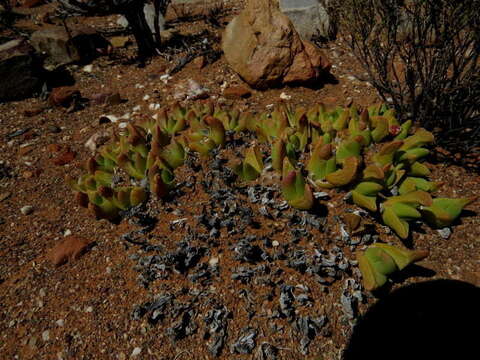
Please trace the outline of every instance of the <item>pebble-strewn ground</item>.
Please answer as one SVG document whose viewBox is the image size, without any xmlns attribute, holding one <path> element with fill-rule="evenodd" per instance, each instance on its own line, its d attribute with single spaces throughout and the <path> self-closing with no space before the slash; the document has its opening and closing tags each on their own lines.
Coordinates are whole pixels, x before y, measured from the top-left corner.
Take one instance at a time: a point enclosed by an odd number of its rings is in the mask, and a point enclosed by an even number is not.
<svg viewBox="0 0 480 360">
<path fill-rule="evenodd" d="M 76 205 L 72 192 L 64 182 L 64 174 L 79 175 L 78 167 L 91 153 L 84 145 L 95 133 L 108 137 L 109 130 L 120 123 L 152 115 L 157 105 L 167 105 L 194 80 L 212 101 L 253 111 L 263 110 L 283 98 L 296 105 L 308 106 L 321 101 L 328 105 L 353 103 L 363 106 L 378 102 L 374 89 L 362 80 L 364 73 L 340 40 L 326 44 L 325 52 L 334 65 L 332 71 L 338 82 L 314 89 L 300 87 L 251 92 L 249 98 L 225 99 L 223 90 L 243 82 L 229 68 L 222 57 L 199 70 L 199 61 L 190 63 L 172 76 L 163 76 L 186 54 L 181 49 L 168 61 L 159 56 L 141 69 L 123 60 L 135 53 L 134 48 L 115 48 L 112 55 L 94 60 L 91 71 L 80 66 L 68 66 L 82 97 L 91 99 L 107 91 L 118 92 L 125 101 L 109 105 L 101 105 L 91 101 L 72 113 L 61 107 L 50 107 L 38 98 L 0 105 L 0 308 L 0 359 L 212 359 L 338 359 L 347 343 L 354 323 L 377 300 L 363 290 L 353 252 L 376 239 L 401 245 L 399 240 L 366 214 L 364 220 L 372 229 L 366 234 L 348 236 L 342 230 L 342 213 L 357 208 L 344 202 L 345 192 L 334 190 L 316 194 L 321 206 L 310 214 L 288 208 L 278 192 L 278 179 L 266 170 L 261 178 L 248 186 L 236 183 L 228 165 L 254 138 L 236 138 L 237 147 L 228 146 L 209 160 L 191 159 L 177 173 L 179 185 L 170 199 L 164 203 L 152 200 L 143 208 L 132 210 L 119 225 L 97 220 Z M 430 256 L 415 269 L 393 284 L 394 288 L 428 279 L 454 279 L 480 285 L 480 221 L 477 202 L 452 229 L 451 236 L 423 226 L 414 232 L 409 246 L 430 251 Z M 463 197 L 480 195 L 480 178 L 459 167 L 437 164 L 431 166 L 434 180 L 446 182 L 439 192 L 447 196 Z M 83 237 L 92 243 L 84 256 L 56 268 L 49 259 L 50 252 L 65 236 Z M 200 19 L 191 23 L 179 22 L 171 23 L 184 35 L 200 34 L 217 51 L 221 28 L 215 28 Z M 100 123 L 101 114 L 122 118 L 116 123 Z M 102 19 L 87 19 L 87 23 L 109 28 Z M 226 22 L 236 10 L 228 9 Z"/>
</svg>

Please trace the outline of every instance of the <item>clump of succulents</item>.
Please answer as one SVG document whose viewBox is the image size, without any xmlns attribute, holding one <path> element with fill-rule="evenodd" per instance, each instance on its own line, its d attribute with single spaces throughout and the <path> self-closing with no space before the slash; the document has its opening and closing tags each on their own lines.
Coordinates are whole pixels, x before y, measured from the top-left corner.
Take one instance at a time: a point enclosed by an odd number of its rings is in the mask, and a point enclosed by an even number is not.
<svg viewBox="0 0 480 360">
<path fill-rule="evenodd" d="M 242 160 L 237 161 L 232 170 L 244 183 L 260 178 L 265 168 L 261 149 L 271 148 L 271 167 L 281 178 L 281 193 L 291 207 L 308 211 L 315 205 L 314 190 L 341 188 L 351 192 L 351 200 L 358 206 L 380 216 L 385 224 L 404 240 L 409 236 L 410 221 L 423 220 L 434 227 L 449 227 L 459 216 L 465 206 L 472 202 L 474 198 L 458 199 L 436 198 L 432 196 L 442 184 L 429 181 L 430 169 L 422 162 L 430 151 L 425 147 L 434 142 L 434 136 L 423 128 L 413 129 L 411 121 L 399 123 L 393 110 L 383 105 L 377 105 L 361 111 L 354 107 L 327 109 L 322 103 L 307 109 L 300 107 L 294 108 L 284 103 L 279 104 L 273 111 L 255 115 L 215 106 L 210 103 L 198 103 L 190 107 L 176 105 L 161 110 L 154 116 L 127 126 L 123 131 L 116 133 L 112 142 L 102 147 L 97 155 L 87 161 L 85 167 L 88 173 L 75 180 L 67 177 L 68 184 L 75 190 L 78 203 L 90 209 L 98 218 L 117 219 L 124 210 L 142 203 L 152 194 L 164 199 L 175 185 L 175 169 L 181 166 L 190 152 L 196 152 L 207 158 L 215 148 L 223 147 L 232 133 L 248 131 L 255 135 L 259 143 L 248 147 Z M 360 267 L 364 276 L 366 287 L 372 289 L 380 286 L 392 271 L 404 268 L 408 263 L 422 258 L 423 254 L 405 252 L 377 244 L 358 256 Z M 122 172 L 127 181 L 117 181 Z"/>
<path fill-rule="evenodd" d="M 158 198 L 165 198 L 175 184 L 175 169 L 184 164 L 188 151 L 195 151 L 206 157 L 215 147 L 223 146 L 225 139 L 225 129 L 221 122 L 213 115 L 214 108 L 209 104 L 199 104 L 189 109 L 176 105 L 169 109 L 163 109 L 153 117 L 128 126 L 122 131 L 114 134 L 114 140 L 109 144 L 103 146 L 97 155 L 87 160 L 85 167 L 88 173 L 75 180 L 67 176 L 67 182 L 76 192 L 76 198 L 81 206 L 89 208 L 97 217 L 112 220 L 118 218 L 123 210 L 143 203 L 151 193 Z M 125 184 L 118 185 L 116 180 L 119 176 L 121 171 L 129 178 Z"/>
</svg>

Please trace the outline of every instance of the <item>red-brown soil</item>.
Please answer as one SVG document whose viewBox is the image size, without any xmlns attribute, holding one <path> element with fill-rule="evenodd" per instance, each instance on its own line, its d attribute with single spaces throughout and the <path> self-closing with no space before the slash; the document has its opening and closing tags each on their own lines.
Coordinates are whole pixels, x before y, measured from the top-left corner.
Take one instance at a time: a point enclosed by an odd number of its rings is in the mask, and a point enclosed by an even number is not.
<svg viewBox="0 0 480 360">
<path fill-rule="evenodd" d="M 329 286 L 320 285 L 313 277 L 285 266 L 285 259 L 269 264 L 273 287 L 252 281 L 246 285 L 230 277 L 238 266 L 257 267 L 234 260 L 232 248 L 241 236 L 230 236 L 223 228 L 216 242 L 199 261 L 207 263 L 213 258 L 218 258 L 220 272 L 204 285 L 190 281 L 186 274 L 172 273 L 165 279 L 154 280 L 146 290 L 138 283 L 135 257 L 148 255 L 139 247 L 121 240 L 120 235 L 139 228 L 125 220 L 118 225 L 96 220 L 85 210 L 76 205 L 73 193 L 64 182 L 65 174 L 79 175 L 78 166 L 91 154 L 84 144 L 94 134 L 116 124 L 98 124 L 101 114 L 123 115 L 132 112 L 132 119 L 154 114 L 148 107 L 150 103 L 169 104 L 173 99 L 176 85 L 191 78 L 209 89 L 210 98 L 251 111 L 260 110 L 278 102 L 282 93 L 289 95 L 291 104 L 308 106 L 320 102 L 343 105 L 352 101 L 359 106 L 366 106 L 379 101 L 374 89 L 361 79 L 365 73 L 339 40 L 325 44 L 324 51 L 334 65 L 332 72 L 339 84 L 327 84 L 317 89 L 297 87 L 255 91 L 248 99 L 222 100 L 222 85 L 243 84 L 240 78 L 230 70 L 223 57 L 200 70 L 191 62 L 165 84 L 158 78 L 174 65 L 160 56 L 142 68 L 121 62 L 135 54 L 135 48 L 115 49 L 112 57 L 102 57 L 94 61 L 92 73 L 84 72 L 81 66 L 68 66 L 82 95 L 88 98 L 107 89 L 118 91 L 126 102 L 109 106 L 90 104 L 80 111 L 68 112 L 62 107 L 52 107 L 37 98 L 0 105 L 0 167 L 6 174 L 0 180 L 0 359 L 128 359 L 136 347 L 141 348 L 140 359 L 211 359 L 206 346 L 204 316 L 217 304 L 224 305 L 232 314 L 228 322 L 227 342 L 219 359 L 250 359 L 252 355 L 232 355 L 229 348 L 247 325 L 257 328 L 256 345 L 266 341 L 279 349 L 278 359 L 338 359 L 347 342 L 351 329 L 340 304 L 340 297 L 346 278 L 353 277 L 359 280 L 357 271 L 346 274 Z M 478 202 L 469 207 L 470 212 L 455 225 L 450 239 L 444 239 L 435 231 L 426 226 L 413 233 L 411 242 L 414 248 L 430 250 L 430 256 L 420 264 L 435 274 L 428 279 L 457 279 L 480 286 L 480 206 Z M 175 249 L 190 227 L 194 233 L 203 234 L 207 232 L 195 219 L 211 201 L 199 181 L 210 169 L 205 162 L 202 170 L 196 173 L 190 169 L 182 169 L 178 175 L 179 182 L 199 178 L 193 188 L 183 188 L 184 194 L 167 203 L 151 201 L 149 206 L 160 222 L 148 236 L 150 243 L 163 246 L 167 252 Z M 169 317 L 155 325 L 149 324 L 145 316 L 140 320 L 131 319 L 134 306 L 150 301 L 157 294 L 175 293 L 177 302 L 189 304 L 195 291 L 204 293 L 195 300 L 197 331 L 184 339 L 173 342 L 165 330 L 177 319 Z M 309 287 L 310 306 L 297 306 L 298 315 L 328 316 L 328 323 L 310 345 L 308 357 L 299 353 L 299 337 L 285 318 L 269 320 L 269 315 L 278 308 L 281 283 L 295 286 L 301 284 Z M 353 260 L 351 249 L 341 243 L 339 227 L 334 217 L 353 207 L 342 200 L 344 192 L 329 191 L 331 200 L 320 202 L 328 208 L 327 222 L 322 231 L 310 230 L 312 238 L 300 238 L 298 244 L 290 244 L 289 251 L 300 247 L 311 253 L 317 247 L 329 250 L 340 244 L 346 257 Z M 459 167 L 436 164 L 431 166 L 434 180 L 446 182 L 439 193 L 446 196 L 467 197 L 480 194 L 480 177 Z M 241 202 L 253 209 L 258 229 L 247 226 L 242 235 L 264 236 L 282 246 L 291 242 L 291 224 L 286 217 L 268 220 L 259 213 L 259 205 L 249 203 L 246 196 L 240 196 Z M 49 251 L 62 241 L 67 232 L 96 243 L 86 254 L 56 268 L 49 259 Z M 221 31 L 198 20 L 191 23 L 179 22 L 174 25 L 180 32 L 197 33 L 206 29 L 219 39 Z M 381 240 L 400 245 L 398 238 L 376 225 Z M 108 28 L 108 22 L 96 18 L 73 20 Z M 366 301 L 358 308 L 363 314 L 376 299 L 366 294 Z M 170 229 L 170 221 L 186 217 L 185 227 Z M 414 275 L 393 288 L 427 279 Z M 19 210 L 26 205 L 33 206 L 33 212 L 26 216 Z M 69 152 L 52 152 L 52 144 L 58 144 Z M 28 128 L 24 134 L 11 138 L 6 135 Z M 219 156 L 229 159 L 229 151 L 224 149 Z M 47 108 L 37 114 L 27 113 L 42 107 Z M 192 244 L 208 246 L 197 238 Z M 241 220 L 237 215 L 234 226 L 240 226 Z M 132 109 L 139 105 L 141 109 L 134 115 Z M 266 247 L 270 254 L 276 249 Z M 254 243 L 262 247 L 262 240 Z"/>
</svg>

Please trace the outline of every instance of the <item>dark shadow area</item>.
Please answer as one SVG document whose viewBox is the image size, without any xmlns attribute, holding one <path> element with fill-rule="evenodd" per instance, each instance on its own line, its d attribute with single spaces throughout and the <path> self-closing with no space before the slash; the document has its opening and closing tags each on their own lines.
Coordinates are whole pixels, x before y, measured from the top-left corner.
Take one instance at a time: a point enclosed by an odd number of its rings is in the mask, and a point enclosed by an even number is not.
<svg viewBox="0 0 480 360">
<path fill-rule="evenodd" d="M 440 164 L 457 165 L 461 166 L 470 172 L 478 174 L 480 173 L 480 127 L 477 123 L 478 130 L 473 132 L 466 133 L 448 137 L 435 134 L 438 146 L 434 149 L 428 159 L 428 161 L 435 165 Z"/>
<path fill-rule="evenodd" d="M 59 68 L 49 72 L 46 72 L 44 76 L 46 80 L 48 89 L 52 89 L 57 87 L 70 86 L 75 85 L 75 80 L 71 73 L 67 69 L 63 68 Z"/>
<path fill-rule="evenodd" d="M 328 217 L 328 212 L 329 214 L 328 208 L 329 207 L 317 200 L 315 200 L 314 203 L 313 208 L 308 211 L 310 214 L 318 216 L 320 218 L 324 218 Z"/>
<path fill-rule="evenodd" d="M 305 82 L 294 82 L 288 83 L 288 87 L 292 88 L 301 87 L 307 88 L 313 90 L 320 90 L 326 86 L 324 85 L 338 85 L 339 83 L 338 79 L 334 75 L 327 71 L 323 71 L 318 79 L 313 80 Z M 277 84 L 268 85 L 268 89 L 277 88 L 284 88 L 285 85 L 280 82 Z"/>
<path fill-rule="evenodd" d="M 478 325 L 480 321 L 480 288 L 465 282 L 450 280 L 438 280 L 419 283 L 404 287 L 382 298 L 374 305 L 367 312 L 354 328 L 352 336 L 343 356 L 343 360 L 376 359 L 410 359 L 434 360 L 447 359 L 472 359 L 478 357 Z"/>
</svg>

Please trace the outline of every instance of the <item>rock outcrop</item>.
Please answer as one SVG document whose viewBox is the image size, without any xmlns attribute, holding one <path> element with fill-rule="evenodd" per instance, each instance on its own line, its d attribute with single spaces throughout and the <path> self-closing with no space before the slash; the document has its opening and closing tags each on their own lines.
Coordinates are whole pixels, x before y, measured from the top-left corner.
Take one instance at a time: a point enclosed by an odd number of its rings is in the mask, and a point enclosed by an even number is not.
<svg viewBox="0 0 480 360">
<path fill-rule="evenodd" d="M 20 100 L 31 96 L 41 85 L 42 70 L 39 61 L 34 53 L 34 49 L 23 39 L 16 39 L 0 45 L 0 101 Z"/>
<path fill-rule="evenodd" d="M 336 34 L 336 25 L 334 19 L 329 14 L 326 8 L 325 1 L 321 2 L 320 0 L 279 0 L 280 10 L 291 20 L 300 36 L 305 39 L 310 40 L 315 36 L 319 36 L 328 39 L 334 38 Z"/>
<path fill-rule="evenodd" d="M 68 34 L 63 27 L 50 27 L 45 29 L 39 30 L 33 33 L 30 40 L 32 45 L 38 52 L 46 57 L 45 62 L 47 70 L 52 70 L 60 66 L 76 62 L 88 63 L 103 52 L 107 52 L 109 44 L 107 40 L 97 33 L 94 29 L 85 27 L 73 29 Z"/>
</svg>

